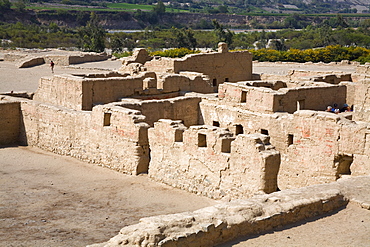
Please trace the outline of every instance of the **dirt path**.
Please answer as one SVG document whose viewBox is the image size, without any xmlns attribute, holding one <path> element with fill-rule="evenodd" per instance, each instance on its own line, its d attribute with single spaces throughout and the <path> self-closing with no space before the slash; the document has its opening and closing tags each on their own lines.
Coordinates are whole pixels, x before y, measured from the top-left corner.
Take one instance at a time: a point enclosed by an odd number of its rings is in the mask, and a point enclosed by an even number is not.
<svg viewBox="0 0 370 247">
<path fill-rule="evenodd" d="M 38 246 L 82 246 L 105 241 L 117 234 L 122 227 L 137 223 L 141 217 L 195 210 L 218 202 L 192 194 L 150 181 L 147 176 L 127 176 L 111 170 L 82 162 L 70 157 L 61 156 L 30 147 L 8 147 L 0 149 L 0 246 Z"/>
</svg>

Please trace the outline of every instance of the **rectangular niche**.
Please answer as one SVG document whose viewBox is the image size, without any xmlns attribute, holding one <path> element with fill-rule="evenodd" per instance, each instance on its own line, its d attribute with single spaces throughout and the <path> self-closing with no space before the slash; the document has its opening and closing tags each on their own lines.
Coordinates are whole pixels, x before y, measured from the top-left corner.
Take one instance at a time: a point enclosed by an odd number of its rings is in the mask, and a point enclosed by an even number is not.
<svg viewBox="0 0 370 247">
<path fill-rule="evenodd" d="M 183 130 L 181 130 L 177 129 L 175 132 L 175 142 L 183 142 Z"/>
<path fill-rule="evenodd" d="M 288 138 L 287 143 L 288 141 L 288 146 L 292 145 L 293 143 L 294 145 L 294 135 L 292 134 L 288 134 Z"/>
<path fill-rule="evenodd" d="M 241 103 L 246 103 L 247 97 L 247 92 L 246 91 L 242 91 L 241 94 L 240 104 Z"/>
<path fill-rule="evenodd" d="M 104 113 L 104 121 L 103 126 L 110 126 L 111 122 L 111 113 Z"/>
<path fill-rule="evenodd" d="M 198 134 L 198 147 L 207 147 L 207 143 L 206 136 L 205 134 Z"/>
<path fill-rule="evenodd" d="M 261 129 L 261 134 L 268 135 L 269 135 L 269 134 L 268 130 L 264 129 Z"/>
<path fill-rule="evenodd" d="M 244 133 L 243 126 L 239 124 L 237 125 L 235 125 L 235 135 L 243 134 Z"/>
<path fill-rule="evenodd" d="M 221 146 L 221 152 L 226 153 L 230 153 L 231 151 L 231 142 L 234 140 L 232 139 L 222 139 Z"/>
</svg>

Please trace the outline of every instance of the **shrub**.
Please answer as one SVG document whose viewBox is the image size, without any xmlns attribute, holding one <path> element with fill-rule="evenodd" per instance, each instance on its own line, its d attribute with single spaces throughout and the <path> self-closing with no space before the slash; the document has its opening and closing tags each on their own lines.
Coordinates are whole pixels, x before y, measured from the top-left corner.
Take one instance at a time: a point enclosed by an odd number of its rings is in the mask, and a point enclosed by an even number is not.
<svg viewBox="0 0 370 247">
<path fill-rule="evenodd" d="M 117 58 L 127 57 L 132 55 L 132 52 L 128 51 L 123 51 L 125 52 L 117 53 L 113 53 L 113 55 Z"/>
<path fill-rule="evenodd" d="M 343 60 L 358 61 L 362 63 L 370 62 L 370 49 L 359 47 L 346 47 L 338 45 L 333 46 L 328 46 L 324 48 L 310 49 L 303 50 L 295 49 L 290 49 L 287 51 L 280 51 L 269 49 L 249 50 L 253 55 L 253 60 L 274 62 L 278 61 L 293 62 L 323 62 L 327 63 L 332 62 L 338 62 Z"/>
<path fill-rule="evenodd" d="M 171 49 L 160 51 L 155 51 L 150 53 L 151 56 L 155 56 L 168 57 L 175 58 L 182 57 L 188 54 L 192 54 L 199 53 L 200 51 L 188 49 L 186 48 L 174 48 L 176 49 Z"/>
</svg>

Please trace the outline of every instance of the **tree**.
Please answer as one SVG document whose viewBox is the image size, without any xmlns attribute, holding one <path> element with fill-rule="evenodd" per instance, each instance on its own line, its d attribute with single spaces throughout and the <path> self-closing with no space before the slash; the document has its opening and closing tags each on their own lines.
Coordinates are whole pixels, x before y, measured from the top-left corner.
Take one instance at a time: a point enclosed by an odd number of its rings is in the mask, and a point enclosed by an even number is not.
<svg viewBox="0 0 370 247">
<path fill-rule="evenodd" d="M 182 48 L 195 49 L 197 45 L 197 40 L 195 39 L 193 30 L 184 28 L 180 29 L 172 27 L 172 31 L 175 37 L 175 39 L 178 48 Z"/>
<path fill-rule="evenodd" d="M 229 12 L 228 7 L 227 5 L 222 5 L 218 6 L 218 12 L 221 13 L 228 13 Z"/>
<path fill-rule="evenodd" d="M 101 26 L 99 23 L 99 19 L 95 12 L 91 12 L 90 19 L 85 27 L 80 28 L 78 32 L 80 39 L 80 47 L 85 51 L 103 52 L 105 48 L 105 35 L 106 35 L 105 31 Z"/>
<path fill-rule="evenodd" d="M 163 15 L 165 13 L 166 9 L 166 8 L 163 2 L 162 1 L 158 1 L 157 5 L 154 6 L 153 11 L 155 13 L 158 15 Z"/>
<path fill-rule="evenodd" d="M 19 0 L 15 2 L 14 1 L 14 6 L 17 11 L 22 12 L 25 10 L 26 5 L 24 1 L 25 0 Z"/>
<path fill-rule="evenodd" d="M 11 9 L 11 4 L 9 0 L 0 0 L 0 11 L 6 11 Z"/>
<path fill-rule="evenodd" d="M 232 32 L 228 29 L 224 30 L 223 26 L 216 21 L 218 20 L 212 20 L 212 21 L 214 28 L 214 32 L 216 35 L 218 39 L 218 42 L 225 42 L 230 46 L 232 43 L 233 38 L 234 34 L 233 32 Z"/>
</svg>

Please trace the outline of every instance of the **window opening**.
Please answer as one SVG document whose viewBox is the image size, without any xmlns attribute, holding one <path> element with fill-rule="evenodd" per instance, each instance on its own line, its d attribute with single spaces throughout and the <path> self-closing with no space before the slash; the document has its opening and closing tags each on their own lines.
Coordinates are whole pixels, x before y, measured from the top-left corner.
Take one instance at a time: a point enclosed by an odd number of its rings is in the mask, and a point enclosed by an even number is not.
<svg viewBox="0 0 370 247">
<path fill-rule="evenodd" d="M 217 121 L 213 121 L 213 126 L 220 127 L 220 123 Z"/>
</svg>

